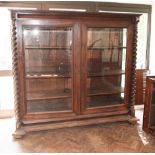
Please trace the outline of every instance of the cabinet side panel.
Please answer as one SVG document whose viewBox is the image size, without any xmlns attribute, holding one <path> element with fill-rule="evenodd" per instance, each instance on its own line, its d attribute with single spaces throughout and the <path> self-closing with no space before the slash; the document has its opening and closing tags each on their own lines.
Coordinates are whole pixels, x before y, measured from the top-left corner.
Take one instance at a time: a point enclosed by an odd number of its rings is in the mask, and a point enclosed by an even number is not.
<svg viewBox="0 0 155 155">
<path fill-rule="evenodd" d="M 17 42 L 16 21 L 15 14 L 12 13 L 12 63 L 13 69 L 12 67 L 13 72 L 14 86 L 14 99 L 15 97 L 14 102 L 15 102 L 14 105 L 15 112 L 16 122 L 16 129 L 20 128 L 21 127 L 20 114 L 20 106 L 19 91 L 20 91 L 19 88 L 19 78 L 18 63 L 18 55 L 17 46 Z"/>
</svg>

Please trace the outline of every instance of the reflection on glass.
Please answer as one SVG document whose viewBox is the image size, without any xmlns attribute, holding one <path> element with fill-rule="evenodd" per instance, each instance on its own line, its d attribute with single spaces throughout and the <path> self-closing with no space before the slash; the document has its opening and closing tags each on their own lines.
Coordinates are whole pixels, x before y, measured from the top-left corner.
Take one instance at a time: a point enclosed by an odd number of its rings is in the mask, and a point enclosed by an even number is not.
<svg viewBox="0 0 155 155">
<path fill-rule="evenodd" d="M 29 28 L 25 28 L 23 32 L 24 36 L 24 43 L 26 48 L 31 47 L 53 47 L 57 48 L 61 47 L 68 48 L 66 47 L 70 48 L 72 43 L 72 29 L 70 28 L 51 29 L 45 29 L 33 28 L 35 29 Z"/>
<path fill-rule="evenodd" d="M 71 51 L 69 50 L 58 50 L 60 49 L 55 50 L 51 49 L 52 50 L 46 49 L 25 49 L 25 53 L 26 69 L 25 67 L 28 76 L 48 76 L 70 76 L 71 74 Z"/>
<path fill-rule="evenodd" d="M 69 78 L 58 78 L 60 79 L 54 78 L 50 78 L 46 79 L 42 78 L 43 79 L 35 78 L 30 78 L 32 79 L 27 79 L 26 83 L 27 93 L 27 100 L 34 100 L 52 98 L 67 98 L 71 97 L 71 79 Z"/>
<path fill-rule="evenodd" d="M 127 30 L 128 29 L 122 28 L 88 28 L 87 35 L 87 62 L 88 74 L 87 83 L 87 93 L 88 97 L 87 102 L 87 107 L 107 106 L 109 105 L 122 104 L 124 101 L 124 97 L 125 77 L 126 55 Z"/>
<path fill-rule="evenodd" d="M 36 112 L 59 111 L 66 111 L 66 110 L 70 111 L 72 107 L 71 103 L 72 97 L 72 60 L 72 28 L 68 27 L 66 28 L 51 29 L 35 28 L 25 28 L 23 32 L 24 39 L 25 57 L 25 63 L 26 83 L 27 99 L 28 107 L 27 112 Z"/>
<path fill-rule="evenodd" d="M 121 94 L 112 94 L 114 95 L 110 95 L 102 96 L 104 95 L 100 96 L 93 96 L 87 97 L 87 108 L 100 107 L 105 106 L 109 106 L 118 104 L 122 104 L 124 101 L 124 99 Z"/>
<path fill-rule="evenodd" d="M 107 76 L 109 77 L 105 76 L 107 77 L 96 77 L 88 78 L 87 87 L 88 85 L 88 92 L 89 94 L 93 93 L 97 93 L 110 94 L 117 93 L 119 90 L 119 92 L 124 91 L 124 90 L 123 86 L 122 88 L 120 87 L 121 83 L 121 76 L 115 76 L 115 81 L 113 76 Z"/>
<path fill-rule="evenodd" d="M 27 109 L 28 113 L 43 112 L 49 112 L 54 111 L 52 112 L 63 111 L 70 111 L 72 110 L 72 106 L 71 102 L 72 102 L 70 98 L 66 98 L 68 99 L 58 99 L 46 100 L 28 101 L 28 104 Z"/>
</svg>

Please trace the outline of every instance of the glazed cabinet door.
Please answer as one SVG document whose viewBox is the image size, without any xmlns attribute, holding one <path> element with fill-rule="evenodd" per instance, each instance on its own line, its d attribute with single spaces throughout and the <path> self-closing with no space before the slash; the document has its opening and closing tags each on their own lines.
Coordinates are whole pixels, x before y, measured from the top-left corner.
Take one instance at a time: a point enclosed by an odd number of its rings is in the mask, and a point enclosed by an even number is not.
<svg viewBox="0 0 155 155">
<path fill-rule="evenodd" d="M 20 21 L 20 27 L 22 42 L 22 50 L 21 59 L 23 66 L 23 76 L 20 77 L 24 79 L 23 86 L 25 88 L 23 93 L 24 97 L 23 105 L 23 118 L 33 118 L 34 115 L 36 119 L 41 118 L 49 118 L 66 116 L 75 115 L 76 111 L 74 102 L 74 98 L 77 98 L 74 94 L 73 85 L 76 85 L 76 80 L 73 81 L 73 75 L 74 63 L 73 58 L 75 50 L 73 45 L 74 43 L 73 34 L 76 33 L 76 25 L 73 21 L 57 20 L 36 20 L 28 21 L 21 23 Z"/>
<path fill-rule="evenodd" d="M 104 112 L 104 110 L 110 108 L 114 108 L 125 107 L 126 103 L 125 99 L 126 99 L 125 91 L 127 80 L 126 81 L 127 71 L 127 42 L 128 30 L 126 25 L 119 25 L 119 22 L 115 22 L 115 24 L 111 22 L 105 24 L 101 22 L 94 24 L 87 22 L 83 27 L 83 41 L 86 46 L 83 46 L 83 64 L 84 68 L 82 74 L 83 72 L 83 86 L 82 109 L 83 113 L 93 113 Z"/>
</svg>

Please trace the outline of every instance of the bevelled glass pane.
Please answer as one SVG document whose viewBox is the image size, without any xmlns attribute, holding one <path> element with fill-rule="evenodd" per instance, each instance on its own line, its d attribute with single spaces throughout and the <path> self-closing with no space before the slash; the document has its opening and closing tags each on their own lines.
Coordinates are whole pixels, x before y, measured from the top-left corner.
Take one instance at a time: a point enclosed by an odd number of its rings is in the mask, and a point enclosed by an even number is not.
<svg viewBox="0 0 155 155">
<path fill-rule="evenodd" d="M 87 97 L 87 108 L 100 107 L 105 106 L 109 106 L 119 104 L 123 104 L 124 102 L 124 93 L 119 93 L 121 94 L 111 94 L 103 96 L 104 95 L 100 96 L 93 96 Z"/>
<path fill-rule="evenodd" d="M 115 80 L 113 76 L 104 76 L 102 77 L 92 77 L 87 79 L 87 87 L 88 95 L 95 94 L 93 95 L 97 94 L 95 95 L 101 94 L 105 95 L 118 93 L 123 92 L 124 92 L 124 87 L 121 87 L 121 83 L 122 77 L 120 76 L 115 76 Z"/>
<path fill-rule="evenodd" d="M 25 28 L 23 32 L 24 38 L 24 43 L 26 47 L 56 47 L 54 48 L 62 47 L 66 48 L 66 47 L 70 48 L 72 43 L 72 29 L 68 27 L 69 28 L 64 28 L 50 29 L 32 28 Z"/>
<path fill-rule="evenodd" d="M 107 106 L 109 105 L 122 104 L 124 101 L 124 96 L 118 95 L 124 93 L 125 82 L 126 64 L 126 55 L 127 29 L 125 28 L 88 28 L 87 35 L 87 96 L 89 96 L 88 100 L 87 101 L 87 107 Z M 108 98 L 111 97 L 110 99 Z"/>
<path fill-rule="evenodd" d="M 72 28 L 68 27 L 64 28 L 34 28 L 26 27 L 23 31 L 24 38 L 25 58 L 25 66 L 26 86 L 26 90 L 27 94 L 26 98 L 28 106 L 27 109 L 28 112 L 36 112 L 59 111 L 66 111 L 66 110 L 70 111 L 72 107 Z M 36 111 L 35 109 L 36 106 Z"/>
<path fill-rule="evenodd" d="M 70 76 L 71 74 L 71 62 L 72 64 L 71 57 L 71 51 L 69 50 L 56 50 L 50 49 L 52 50 L 46 49 L 26 49 L 25 52 L 25 60 L 26 62 L 25 67 L 26 67 L 25 69 L 28 76 Z"/>
<path fill-rule="evenodd" d="M 28 104 L 27 106 L 27 110 L 29 113 L 42 112 L 50 112 L 65 111 L 72 111 L 72 102 L 71 98 L 68 98 L 64 99 L 58 99 L 44 100 L 40 100 L 28 101 L 27 104 Z"/>
<path fill-rule="evenodd" d="M 71 79 L 69 78 L 51 78 L 47 79 L 31 78 L 33 79 L 28 79 L 26 80 L 27 96 L 27 100 L 43 99 L 54 98 L 59 98 L 71 97 Z"/>
</svg>

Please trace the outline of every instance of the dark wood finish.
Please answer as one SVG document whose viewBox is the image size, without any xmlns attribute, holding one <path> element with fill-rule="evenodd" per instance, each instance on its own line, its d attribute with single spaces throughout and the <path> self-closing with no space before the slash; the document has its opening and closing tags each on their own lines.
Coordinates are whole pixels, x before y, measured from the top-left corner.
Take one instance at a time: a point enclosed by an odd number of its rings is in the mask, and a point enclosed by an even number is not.
<svg viewBox="0 0 155 155">
<path fill-rule="evenodd" d="M 95 13 L 79 13 L 44 11 L 21 11 L 17 10 L 12 12 L 13 30 L 13 55 L 15 84 L 16 88 L 15 94 L 16 98 L 15 107 L 15 111 L 17 119 L 17 128 L 15 136 L 20 137 L 25 134 L 25 131 L 38 130 L 71 126 L 84 125 L 106 122 L 125 120 L 129 120 L 135 118 L 134 109 L 135 79 L 136 46 L 137 30 L 137 24 L 139 15 L 129 14 Z M 87 40 L 90 39 L 87 35 L 88 28 L 93 29 L 99 29 L 110 38 L 104 47 L 91 45 L 98 48 L 93 48 L 87 44 Z M 104 51 L 111 53 L 108 57 L 108 61 L 103 61 L 106 56 Z M 97 73 L 94 65 L 90 65 L 90 72 L 88 66 L 91 61 L 96 64 Z M 124 47 L 123 37 L 128 38 Z M 24 32 L 29 33 L 29 37 L 26 37 Z M 31 34 L 37 29 L 37 34 Z M 122 52 L 125 51 L 124 59 Z M 122 61 L 125 61 L 124 66 L 124 70 Z M 113 37 L 116 37 L 115 44 Z M 94 68 L 96 72 L 91 72 Z M 105 68 L 104 72 L 101 70 Z"/>
<path fill-rule="evenodd" d="M 136 69 L 136 86 L 135 101 L 135 105 L 140 105 L 144 104 L 145 96 L 146 83 L 146 79 L 147 73 L 148 70 L 144 69 Z"/>
<path fill-rule="evenodd" d="M 16 125 L 16 129 L 18 130 L 21 126 L 20 110 L 20 100 L 19 95 L 20 89 L 19 91 L 20 87 L 19 89 L 20 86 L 19 81 L 19 70 L 18 55 L 17 46 L 17 42 L 16 23 L 15 24 L 16 20 L 14 12 L 12 15 L 12 48 L 13 54 L 12 56 L 13 62 L 12 66 L 13 64 L 13 70 L 14 86 L 14 93 L 15 105 L 14 110 L 15 108 Z"/>
<path fill-rule="evenodd" d="M 149 67 L 149 58 L 150 44 L 151 18 L 152 7 L 151 5 L 137 4 L 124 3 L 104 2 L 93 2 L 79 1 L 81 2 L 76 1 L 72 2 L 74 1 L 47 1 L 43 2 L 37 1 L 24 1 L 20 2 L 16 1 L 12 2 L 13 1 L 9 1 L 5 2 L 1 2 L 0 4 L 0 7 L 5 7 L 26 8 L 31 9 L 35 8 L 38 10 L 49 10 L 49 8 L 54 9 L 72 9 L 76 11 L 81 10 L 89 12 L 97 12 L 101 10 L 102 11 L 107 11 L 126 12 L 147 13 L 148 15 L 148 24 L 147 46 L 146 53 L 147 57 L 146 66 L 147 70 Z"/>
<path fill-rule="evenodd" d="M 5 2 L 1 1 L 0 4 L 1 7 L 5 7 L 26 8 L 32 9 L 30 8 L 36 8 L 39 10 L 49 10 L 49 8 L 66 9 L 81 9 L 92 12 L 100 10 L 109 11 L 114 10 L 112 11 L 133 12 L 150 13 L 151 13 L 151 5 L 139 4 L 124 3 L 106 2 L 101 2 L 75 1 L 45 1 L 47 2 L 41 1 L 21 1 L 23 2 L 15 1 L 14 2 L 10 1 Z"/>
<path fill-rule="evenodd" d="M 102 123 L 111 122 L 116 122 L 116 121 L 120 122 L 129 120 L 129 116 L 125 116 L 126 115 L 122 116 L 113 116 L 109 118 L 108 117 L 104 118 L 94 118 L 86 120 L 82 119 L 84 120 L 76 120 L 75 122 L 75 120 L 68 122 L 57 122 L 53 124 L 53 123 L 44 124 L 40 124 L 33 126 L 35 125 L 29 126 L 24 126 L 23 128 L 26 132 L 35 131 L 47 130 L 51 129 L 55 129 L 67 127 L 72 127 L 85 125 L 89 125 Z"/>
<path fill-rule="evenodd" d="M 135 105 L 139 105 L 143 104 L 143 71 L 141 70 L 136 70 L 136 88 L 135 101 Z"/>
<path fill-rule="evenodd" d="M 132 37 L 133 34 L 133 50 L 132 55 L 131 53 L 133 59 L 132 60 L 130 63 L 131 63 L 131 67 L 132 66 L 130 71 L 129 71 L 131 74 L 131 85 L 133 86 L 129 87 L 132 89 L 129 90 L 130 96 L 129 103 L 130 101 L 130 114 L 133 116 L 135 116 L 134 103 L 135 105 L 135 90 L 136 78 L 136 74 L 135 76 L 136 72 L 135 73 L 136 65 L 136 58 L 137 52 L 136 54 L 137 40 L 137 24 L 139 20 L 137 17 L 136 20 L 133 22 L 136 24 L 132 25 L 132 26 L 130 30 L 132 31 L 130 32 L 129 30 L 129 32 Z M 131 42 L 132 38 L 127 38 L 130 40 L 127 42 Z"/>
<path fill-rule="evenodd" d="M 144 108 L 143 121 L 143 130 L 146 132 L 151 132 L 151 133 L 155 131 L 155 76 L 147 76 L 146 79 L 146 83 L 145 98 Z"/>
</svg>

